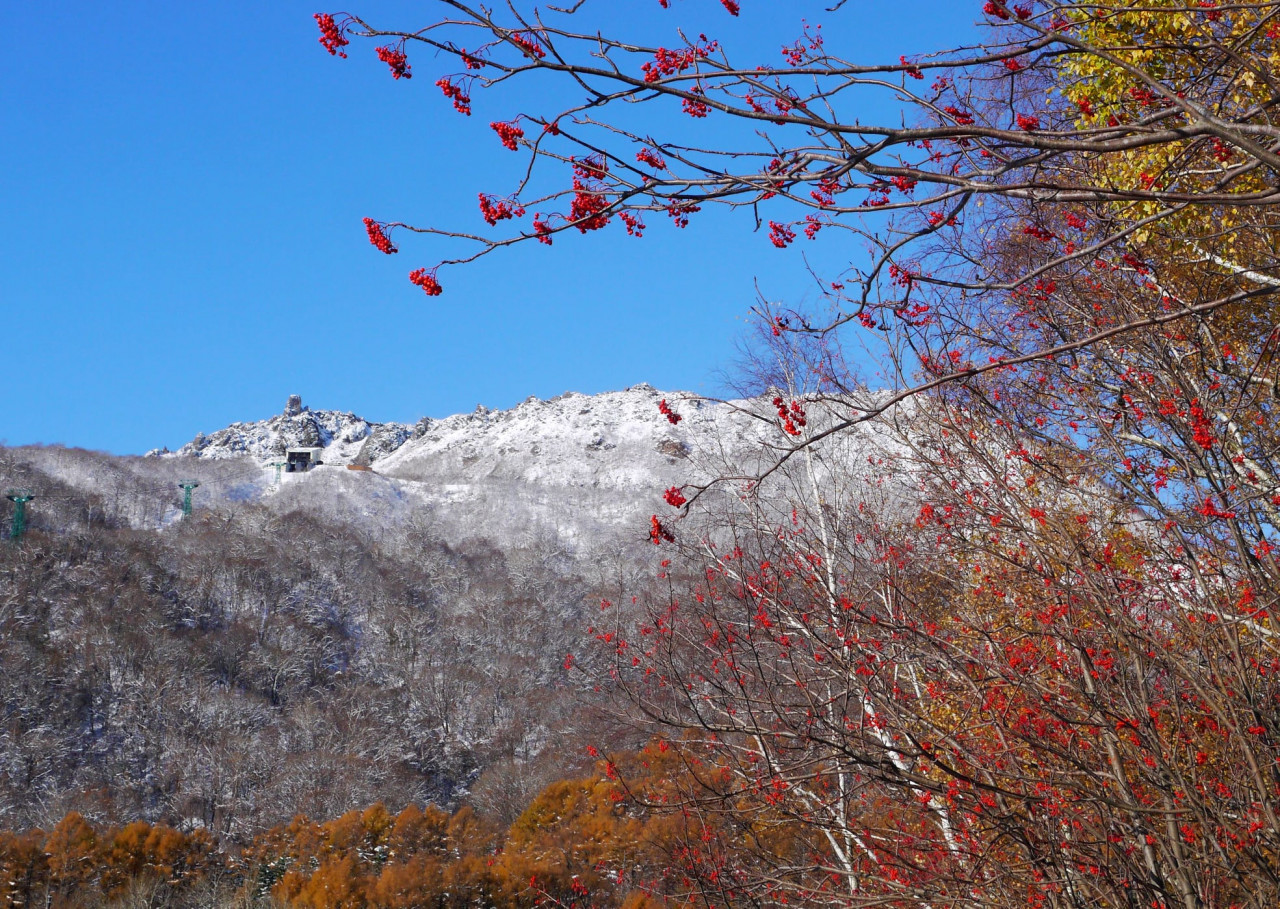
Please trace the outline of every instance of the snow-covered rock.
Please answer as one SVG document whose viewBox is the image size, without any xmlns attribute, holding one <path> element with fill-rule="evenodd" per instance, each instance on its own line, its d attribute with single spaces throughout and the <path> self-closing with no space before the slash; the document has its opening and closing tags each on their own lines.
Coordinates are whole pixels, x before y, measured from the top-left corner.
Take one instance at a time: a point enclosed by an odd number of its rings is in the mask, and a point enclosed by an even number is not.
<svg viewBox="0 0 1280 909">
<path fill-rule="evenodd" d="M 344 465 L 353 463 L 368 465 L 390 454 L 412 436 L 413 427 L 405 424 L 369 422 L 349 412 L 322 410 L 314 411 L 303 405 L 300 396 L 290 395 L 283 413 L 261 421 L 236 423 L 207 435 L 202 433 L 176 451 L 152 450 L 147 456 L 172 457 L 194 457 L 219 460 L 249 457 L 263 465 L 282 460 L 288 447 L 324 448 L 323 460 L 327 464 Z"/>
</svg>

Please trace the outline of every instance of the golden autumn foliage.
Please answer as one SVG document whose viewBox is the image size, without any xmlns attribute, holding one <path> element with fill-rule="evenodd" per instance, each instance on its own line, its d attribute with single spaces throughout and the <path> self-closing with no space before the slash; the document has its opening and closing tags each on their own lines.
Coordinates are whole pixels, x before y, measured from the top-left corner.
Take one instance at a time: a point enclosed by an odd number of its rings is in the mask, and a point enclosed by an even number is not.
<svg viewBox="0 0 1280 909">
<path fill-rule="evenodd" d="M 290 865 L 269 893 L 285 905 L 320 909 L 348 907 L 474 906 L 530 907 L 549 903 L 567 906 L 646 906 L 656 899 L 649 890 L 660 877 L 671 847 L 669 818 L 643 810 L 622 791 L 614 764 L 603 761 L 600 775 L 550 783 L 504 832 L 466 806 L 450 817 L 437 809 L 410 806 L 392 819 L 380 805 L 318 826 L 300 818 L 285 830 L 269 833 L 258 846 L 256 860 L 265 867 L 283 859 Z M 628 756 L 624 762 L 635 783 L 652 792 L 658 780 L 642 755 Z"/>
<path fill-rule="evenodd" d="M 0 892 L 0 907 L 43 905 L 51 907 L 87 906 L 110 903 L 143 886 L 162 900 L 186 889 L 223 865 L 213 848 L 213 840 L 202 830 L 185 833 L 166 826 L 135 822 L 120 828 L 97 829 L 78 813 L 71 812 L 48 834 L 38 830 L 20 833 L 0 832 L 0 880 L 7 882 L 7 891 Z"/>
<path fill-rule="evenodd" d="M 41 905 L 56 909 L 119 904 L 122 900 L 141 898 L 149 905 L 187 905 L 197 893 L 216 893 L 241 905 L 285 906 L 303 909 L 412 909 L 416 907 L 530 907 L 547 904 L 647 908 L 662 900 L 655 895 L 676 831 L 669 817 L 648 812 L 623 793 L 614 763 L 602 761 L 597 775 L 551 783 L 505 831 L 467 805 L 450 814 L 434 806 L 409 805 L 394 816 L 380 803 L 319 824 L 301 816 L 262 835 L 243 851 L 223 852 L 203 830 L 186 832 L 138 821 L 119 828 L 100 828 L 73 812 L 50 831 L 0 832 L 0 874 L 8 887 L 0 896 L 0 909 Z M 660 753 L 655 749 L 618 758 L 634 783 L 651 795 L 667 783 L 666 773 L 678 770 L 669 762 L 649 761 Z"/>
<path fill-rule="evenodd" d="M 1080 129 L 1105 131 L 1128 125 L 1146 129 L 1185 130 L 1186 135 L 1165 143 L 1079 157 L 1078 166 L 1117 191 L 1118 200 L 1091 207 L 1095 220 L 1131 229 L 1126 248 L 1138 259 L 1154 264 L 1163 295 L 1188 305 L 1228 293 L 1236 286 L 1276 285 L 1268 275 L 1277 259 L 1277 227 L 1280 223 L 1272 175 L 1257 166 L 1257 154 L 1267 158 L 1275 72 L 1280 62 L 1280 34 L 1275 3 L 1186 3 L 1175 0 L 1125 0 L 1121 3 L 1080 7 L 1074 17 L 1073 39 L 1102 52 L 1066 55 L 1050 89 L 1076 106 Z M 1229 341 L 1244 348 L 1276 327 L 1267 304 L 1237 306 L 1215 319 L 1215 328 Z M 1185 205 L 1186 198 L 1215 197 L 1216 204 Z M 1211 122 L 1215 129 L 1194 135 L 1194 125 Z"/>
</svg>

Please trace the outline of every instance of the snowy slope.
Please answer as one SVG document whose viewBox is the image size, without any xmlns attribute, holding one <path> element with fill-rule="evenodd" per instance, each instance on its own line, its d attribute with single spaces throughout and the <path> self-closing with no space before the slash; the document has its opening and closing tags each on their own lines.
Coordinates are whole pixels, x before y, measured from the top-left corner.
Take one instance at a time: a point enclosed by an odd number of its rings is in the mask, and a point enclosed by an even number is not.
<svg viewBox="0 0 1280 909">
<path fill-rule="evenodd" d="M 500 539 L 525 541 L 547 534 L 570 546 L 644 535 L 648 515 L 667 507 L 660 498 L 665 489 L 708 476 L 705 455 L 723 443 L 745 458 L 757 457 L 766 425 L 757 426 L 727 405 L 687 401 L 680 393 L 663 393 L 645 384 L 627 390 L 590 396 L 571 392 L 547 401 L 532 398 L 505 412 L 478 408 L 475 412 L 421 423 L 415 437 L 374 466 L 377 473 L 409 485 L 422 500 L 432 506 L 448 536 L 457 536 L 469 526 Z M 658 403 L 666 398 L 684 417 L 674 426 L 658 412 Z"/>
<path fill-rule="evenodd" d="M 779 430 L 767 400 L 708 402 L 680 392 L 662 392 L 646 384 L 590 396 L 571 392 L 547 401 L 531 398 L 509 411 L 478 411 L 420 424 L 416 436 L 375 465 L 377 473 L 412 487 L 416 496 L 433 507 L 449 537 L 469 526 L 482 527 L 497 538 L 522 538 L 551 533 L 571 547 L 644 537 L 650 514 L 673 515 L 661 494 L 672 485 L 703 484 L 716 477 L 752 477 L 769 467 L 791 440 Z M 815 470 L 837 473 L 845 479 L 884 474 L 881 464 L 896 448 L 879 427 L 863 426 L 815 449 Z M 663 399 L 683 417 L 674 426 L 658 410 Z M 785 498 L 784 477 L 778 476 L 775 490 Z M 828 496 L 837 488 L 826 482 Z"/>
<path fill-rule="evenodd" d="M 604 488 L 621 491 L 654 490 L 655 482 L 676 481 L 688 473 L 691 453 L 708 449 L 713 440 L 721 440 L 738 454 L 759 446 L 765 433 L 728 405 L 687 400 L 679 393 L 662 393 L 646 384 L 625 390 L 591 396 L 570 392 L 545 402 L 532 397 L 509 411 L 493 411 L 479 407 L 475 412 L 421 423 L 418 435 L 378 464 L 378 471 L 388 476 L 435 484 L 473 484 L 497 481 L 515 481 L 552 487 Z M 660 400 L 667 400 L 683 417 L 674 426 L 657 411 Z"/>
</svg>

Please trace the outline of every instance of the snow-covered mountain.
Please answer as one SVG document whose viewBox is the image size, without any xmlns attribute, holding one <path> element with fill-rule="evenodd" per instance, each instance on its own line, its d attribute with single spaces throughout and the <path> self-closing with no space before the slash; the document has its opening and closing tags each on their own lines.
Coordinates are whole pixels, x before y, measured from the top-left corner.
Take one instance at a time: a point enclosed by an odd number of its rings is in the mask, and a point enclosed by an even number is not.
<svg viewBox="0 0 1280 909">
<path fill-rule="evenodd" d="M 261 501 L 282 510 L 311 510 L 378 529 L 426 519 L 448 540 L 483 537 L 503 545 L 553 539 L 568 550 L 581 551 L 645 538 L 650 514 L 672 514 L 662 495 L 666 489 L 725 476 L 752 477 L 773 463 L 790 439 L 780 431 L 770 405 L 762 399 L 714 402 L 642 384 L 620 391 L 591 395 L 569 392 L 546 401 L 532 397 L 509 410 L 478 409 L 438 420 L 425 418 L 415 425 L 370 422 L 349 413 L 307 409 L 295 395 L 282 414 L 263 421 L 236 424 L 194 440 L 175 452 L 151 452 L 168 461 L 250 459 L 248 471 L 257 475 Z M 894 449 L 879 428 L 868 425 L 824 443 L 816 452 L 822 463 L 848 466 Z M 323 447 L 323 465 L 308 472 L 284 475 L 276 486 L 266 466 L 281 459 L 286 447 Z M 663 400 L 681 417 L 674 423 L 659 410 Z M 346 470 L 346 465 L 369 466 L 371 470 Z"/>
</svg>

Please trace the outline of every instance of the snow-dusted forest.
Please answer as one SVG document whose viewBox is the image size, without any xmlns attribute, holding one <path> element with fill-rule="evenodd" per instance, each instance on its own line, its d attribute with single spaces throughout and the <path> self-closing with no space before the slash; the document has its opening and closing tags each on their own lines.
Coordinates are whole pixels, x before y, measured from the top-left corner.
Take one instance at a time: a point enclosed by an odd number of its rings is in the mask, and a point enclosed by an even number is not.
<svg viewBox="0 0 1280 909">
<path fill-rule="evenodd" d="M 587 760 L 581 743 L 626 735 L 620 717 L 592 709 L 602 698 L 580 673 L 591 659 L 589 626 L 601 600 L 636 597 L 655 584 L 659 554 L 650 543 L 650 514 L 674 514 L 661 491 L 714 472 L 729 459 L 766 458 L 771 423 L 758 419 L 759 401 L 688 404 L 678 424 L 663 418 L 658 391 L 642 386 L 624 392 L 527 402 L 508 412 L 485 411 L 422 424 L 364 470 L 348 470 L 368 439 L 388 436 L 377 423 L 305 408 L 209 434 L 179 452 L 127 458 L 61 447 L 0 448 L 0 484 L 34 490 L 23 543 L 0 547 L 0 688 L 7 719 L 0 731 L 0 827 L 51 826 L 72 809 L 99 823 L 140 819 L 203 828 L 240 843 L 298 813 L 328 819 L 356 806 L 470 802 L 507 818 L 549 779 Z M 271 466 L 291 444 L 323 446 L 325 465 L 277 477 Z M 182 519 L 180 480 L 197 480 L 192 517 Z"/>
</svg>

